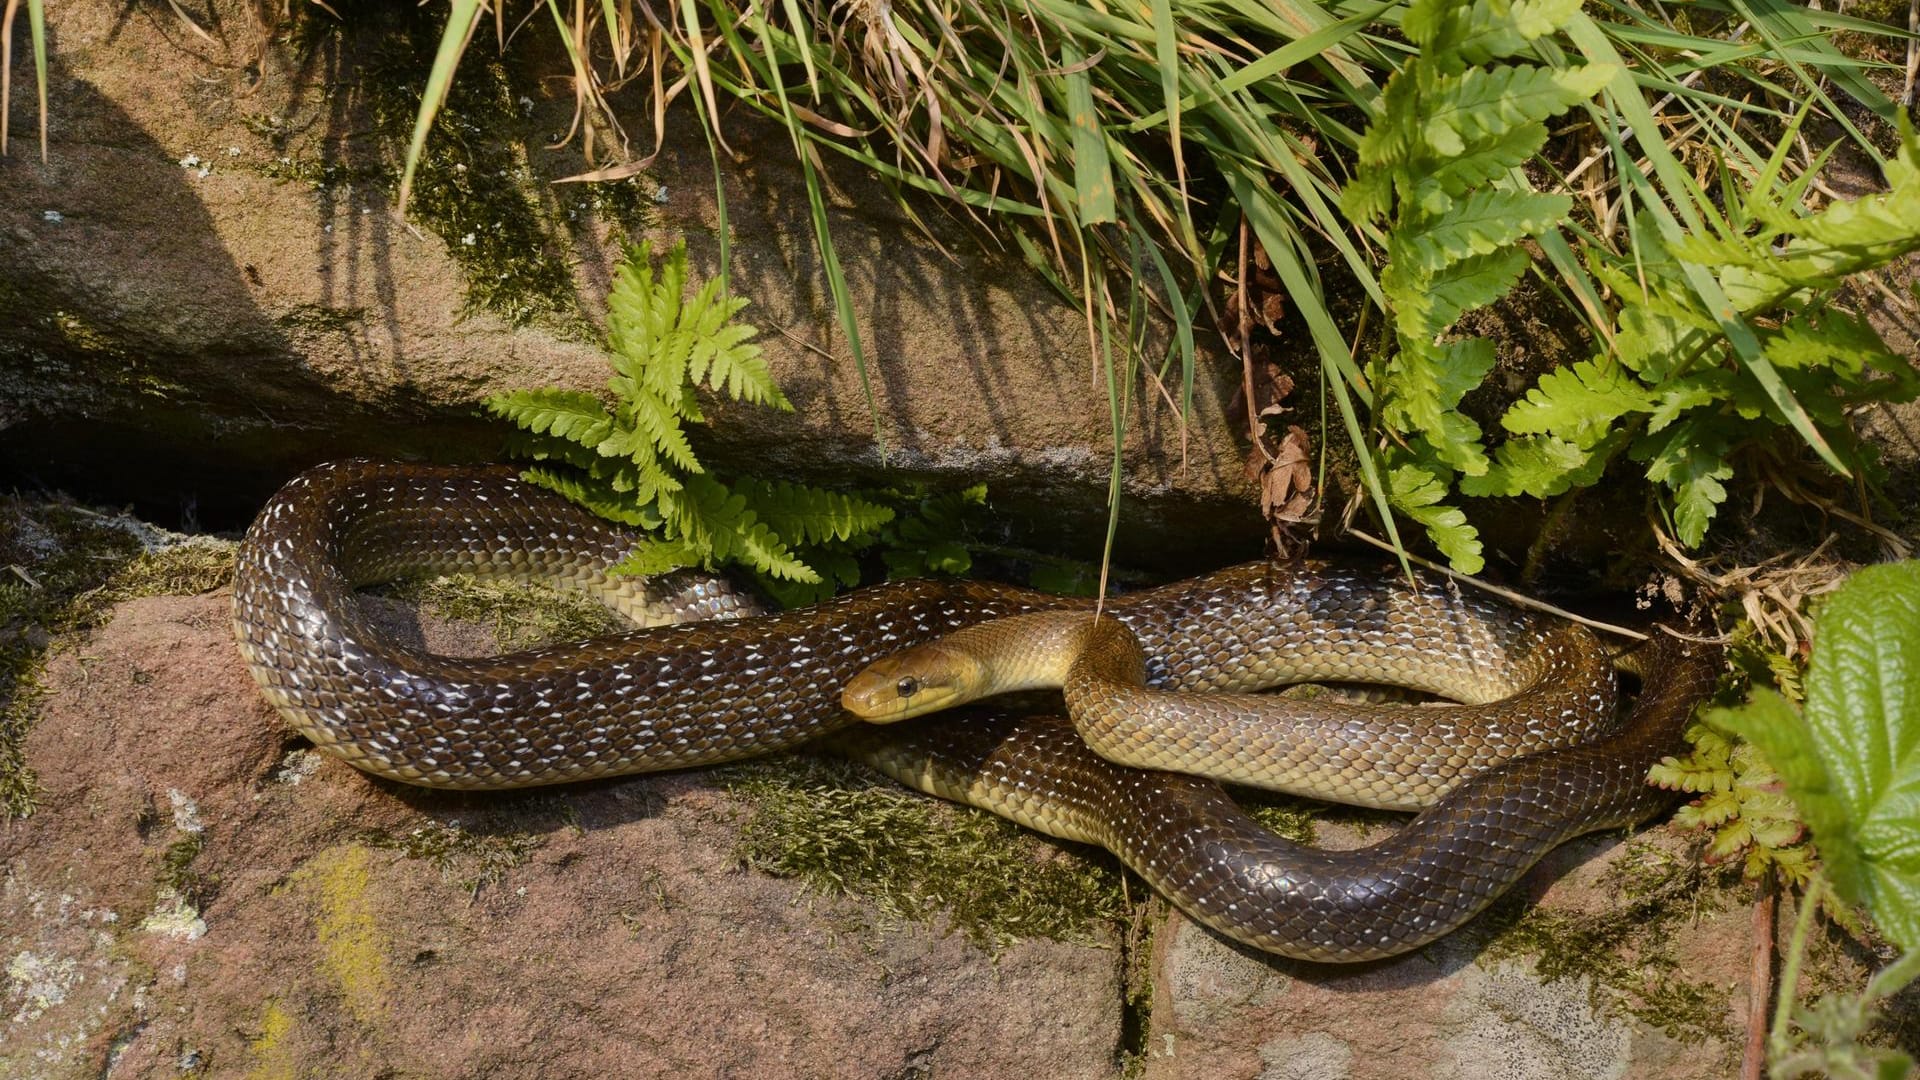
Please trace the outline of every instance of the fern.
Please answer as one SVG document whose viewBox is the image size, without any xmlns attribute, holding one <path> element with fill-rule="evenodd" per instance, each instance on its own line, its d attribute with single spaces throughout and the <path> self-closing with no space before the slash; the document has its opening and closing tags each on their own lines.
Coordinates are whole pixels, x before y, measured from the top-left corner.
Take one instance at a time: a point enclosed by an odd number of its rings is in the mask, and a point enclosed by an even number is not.
<svg viewBox="0 0 1920 1080">
<path fill-rule="evenodd" d="M 1814 855 L 1806 843 L 1806 828 L 1781 787 L 1780 778 L 1751 745 L 1704 721 L 1691 724 L 1684 737 L 1691 747 L 1685 756 L 1669 756 L 1650 770 L 1648 779 L 1654 785 L 1699 796 L 1674 814 L 1676 826 L 1707 834 L 1706 861 L 1718 864 L 1740 864 L 1744 876 L 1753 881 L 1774 870 L 1788 883 L 1803 887 L 1813 875 Z"/>
<path fill-rule="evenodd" d="M 1446 336 L 1461 314 L 1504 296 L 1532 262 L 1522 242 L 1560 228 L 1569 201 L 1529 190 L 1516 172 L 1547 140 L 1545 121 L 1586 100 L 1617 73 L 1609 64 L 1563 67 L 1511 59 L 1552 34 L 1579 11 L 1571 0 L 1415 0 L 1401 26 L 1421 52 L 1387 83 L 1377 116 L 1359 142 L 1361 174 L 1341 195 L 1349 217 L 1386 224 L 1388 262 L 1379 279 L 1393 317 L 1394 349 L 1371 365 L 1378 423 L 1386 436 L 1391 508 L 1424 526 L 1435 545 L 1460 570 L 1477 571 L 1484 561 L 1476 530 L 1450 502 L 1455 489 L 1472 496 L 1551 496 L 1595 483 L 1621 453 L 1642 465 L 1681 544 L 1699 545 L 1724 503 L 1739 455 L 1797 421 L 1781 412 L 1791 399 L 1841 462 L 1871 474 L 1873 463 L 1850 430 L 1849 409 L 1860 402 L 1920 397 L 1920 376 L 1859 318 L 1835 306 L 1833 294 L 1846 276 L 1873 270 L 1920 248 L 1920 146 L 1904 118 L 1886 193 L 1803 212 L 1806 177 L 1775 190 L 1780 157 L 1743 198 L 1729 174 L 1728 218 L 1707 233 L 1666 235 L 1651 221 L 1635 222 L 1633 255 L 1616 257 L 1597 244 L 1585 247 L 1590 274 L 1611 293 L 1609 350 L 1545 375 L 1501 417 L 1502 437 L 1489 453 L 1480 425 L 1459 411 L 1460 402 L 1493 368 L 1491 343 Z M 1705 267 L 1755 335 L 1761 360 L 1738 353 L 1694 285 Z"/>
<path fill-rule="evenodd" d="M 857 582 L 860 569 L 850 553 L 878 541 L 895 512 L 869 499 L 796 484 L 745 479 L 729 483 L 706 470 L 693 449 L 684 425 L 704 420 L 696 391 L 702 388 L 748 402 L 791 410 L 752 339 L 758 331 L 736 319 L 746 301 L 724 295 L 719 280 L 709 281 L 688 297 L 685 245 L 676 245 L 658 265 L 645 244 L 628 252 L 617 272 L 608 304 L 612 407 L 589 393 L 551 388 L 515 391 L 485 401 L 487 411 L 525 430 L 509 441 L 509 453 L 531 462 L 522 476 L 608 518 L 645 529 L 649 533 L 619 566 L 620 572 L 652 574 L 688 566 L 742 566 L 788 598 L 801 598 L 795 587 L 825 589 Z M 811 557 L 823 562 L 827 575 L 808 564 Z"/>
<path fill-rule="evenodd" d="M 1387 82 L 1378 116 L 1358 145 L 1364 181 L 1349 186 L 1342 199 L 1349 216 L 1388 224 L 1387 264 L 1379 280 L 1394 317 L 1395 349 L 1372 367 L 1379 401 L 1377 418 L 1397 442 L 1388 452 L 1390 505 L 1418 523 L 1455 566 L 1472 573 L 1484 564 L 1477 533 L 1459 510 L 1444 504 L 1456 477 L 1479 478 L 1493 470 L 1479 425 L 1458 410 L 1462 397 L 1484 379 L 1495 362 L 1491 343 L 1482 339 L 1442 340 L 1462 313 L 1497 300 L 1513 286 L 1530 261 L 1520 243 L 1556 227 L 1569 212 L 1567 197 L 1533 192 L 1514 169 L 1539 151 L 1549 137 L 1544 121 L 1587 99 L 1615 75 L 1609 65 L 1560 68 L 1529 63 L 1492 63 L 1518 53 L 1577 13 L 1577 3 L 1415 0 L 1401 26 L 1420 52 Z M 1534 474 L 1552 456 L 1534 453 Z"/>
<path fill-rule="evenodd" d="M 1890 191 L 1803 215 L 1758 189 L 1733 209 L 1734 227 L 1713 236 L 1685 235 L 1672 245 L 1656 238 L 1637 264 L 1594 256 L 1593 274 L 1620 299 L 1614 323 L 1615 352 L 1545 376 L 1501 421 L 1512 437 L 1497 452 L 1489 477 L 1461 485 L 1468 493 L 1541 494 L 1592 480 L 1623 447 L 1659 488 L 1675 537 L 1688 547 L 1700 544 L 1726 498 L 1739 452 L 1764 442 L 1789 424 L 1751 366 L 1741 360 L 1683 274 L 1681 259 L 1710 267 L 1739 314 L 1753 323 L 1763 356 L 1843 462 L 1871 476 L 1874 464 L 1850 427 L 1849 408 L 1869 400 L 1908 401 L 1920 394 L 1920 376 L 1860 318 L 1835 306 L 1832 295 L 1845 278 L 1920 249 L 1920 141 L 1903 121 L 1901 149 L 1887 168 Z M 1558 477 L 1537 466 L 1537 443 L 1546 438 L 1578 446 L 1583 459 L 1560 455 L 1566 471 Z"/>
</svg>

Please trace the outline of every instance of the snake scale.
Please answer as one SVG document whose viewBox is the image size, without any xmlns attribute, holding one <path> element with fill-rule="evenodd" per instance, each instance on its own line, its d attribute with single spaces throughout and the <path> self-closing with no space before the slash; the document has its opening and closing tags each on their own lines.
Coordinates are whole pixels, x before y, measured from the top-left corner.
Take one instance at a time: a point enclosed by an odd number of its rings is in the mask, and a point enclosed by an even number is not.
<svg viewBox="0 0 1920 1080">
<path fill-rule="evenodd" d="M 850 681 L 842 697 L 848 710 L 872 722 L 891 723 L 1004 692 L 1059 687 L 1081 738 L 1099 755 L 1118 764 L 1193 774 L 1354 805 L 1397 810 L 1424 810 L 1463 778 L 1521 755 L 1590 740 L 1614 725 L 1618 683 L 1609 658 L 1590 630 L 1567 621 L 1492 615 L 1445 594 L 1391 592 L 1384 584 L 1375 589 L 1396 604 L 1395 620 L 1411 633 L 1445 621 L 1458 648 L 1436 646 L 1412 664 L 1381 659 L 1347 675 L 1450 697 L 1464 704 L 1426 708 L 1242 693 L 1187 693 L 1147 688 L 1144 655 L 1134 634 L 1118 621 L 1073 611 L 1042 611 L 978 624 L 879 660 Z M 1300 680 L 1297 670 L 1278 666 L 1244 673 L 1274 686 Z"/>
<path fill-rule="evenodd" d="M 438 788 L 510 788 L 723 762 L 785 749 L 820 738 L 921 790 L 974 803 L 1053 835 L 1104 845 L 1200 922 L 1260 949 L 1312 960 L 1355 961 L 1397 954 L 1435 939 L 1473 916 L 1550 849 L 1571 835 L 1638 822 L 1665 802 L 1643 779 L 1648 766 L 1675 748 L 1681 727 L 1718 672 L 1714 649 L 1656 641 L 1638 701 L 1620 729 L 1593 742 L 1520 758 L 1460 783 L 1404 828 L 1370 848 L 1332 853 L 1290 844 L 1257 827 L 1213 780 L 1113 766 L 1090 751 L 1063 719 L 995 716 L 878 728 L 860 724 L 839 705 L 843 685 L 870 662 L 977 622 L 1046 609 L 1084 609 L 1088 603 L 983 582 L 889 582 L 794 612 L 637 629 L 588 641 L 487 658 L 438 657 L 379 636 L 358 610 L 355 587 L 408 574 L 461 571 L 518 576 L 587 590 L 632 613 L 656 603 L 708 615 L 747 611 L 693 577 L 638 584 L 606 575 L 635 537 L 500 469 L 348 461 L 319 467 L 294 479 L 264 507 L 241 547 L 233 592 L 234 626 L 244 660 L 268 699 L 315 746 L 377 776 Z M 1106 609 L 1140 641 L 1148 684 L 1173 691 L 1234 692 L 1265 684 L 1245 673 L 1288 668 L 1299 678 L 1354 678 L 1371 658 L 1414 667 L 1447 650 L 1469 650 L 1477 663 L 1499 664 L 1482 639 L 1459 629 L 1491 617 L 1483 603 L 1427 578 L 1390 586 L 1378 572 L 1324 563 L 1246 565 L 1110 601 Z M 1409 626 L 1407 601 L 1441 617 Z"/>
</svg>

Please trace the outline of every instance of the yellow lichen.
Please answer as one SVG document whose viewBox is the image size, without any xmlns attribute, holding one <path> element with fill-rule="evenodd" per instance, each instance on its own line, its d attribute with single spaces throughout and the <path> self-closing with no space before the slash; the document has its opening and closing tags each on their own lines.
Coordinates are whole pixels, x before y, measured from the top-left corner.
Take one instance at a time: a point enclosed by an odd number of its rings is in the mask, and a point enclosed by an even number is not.
<svg viewBox="0 0 1920 1080">
<path fill-rule="evenodd" d="M 321 966 L 340 994 L 348 1013 L 363 1024 L 375 1025 L 386 1019 L 392 981 L 387 965 L 388 944 L 376 921 L 370 899 L 370 853 L 363 845 L 351 844 L 331 848 L 312 859 L 290 879 L 289 885 L 309 893 L 314 904 L 313 927 L 322 952 Z"/>
<path fill-rule="evenodd" d="M 247 1074 L 249 1080 L 295 1080 L 299 1075 L 294 1053 L 287 1040 L 295 1025 L 295 1019 L 276 1000 L 269 1000 L 262 1011 L 259 1023 L 259 1033 L 247 1041 L 253 1063 Z"/>
</svg>

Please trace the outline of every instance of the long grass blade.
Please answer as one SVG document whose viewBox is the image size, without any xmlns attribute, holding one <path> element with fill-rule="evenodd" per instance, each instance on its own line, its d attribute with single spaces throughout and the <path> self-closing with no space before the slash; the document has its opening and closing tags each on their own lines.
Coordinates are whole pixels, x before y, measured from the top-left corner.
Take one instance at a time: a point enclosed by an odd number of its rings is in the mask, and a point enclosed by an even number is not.
<svg viewBox="0 0 1920 1080">
<path fill-rule="evenodd" d="M 1712 213 L 1711 204 L 1695 191 L 1692 181 L 1665 144 L 1659 128 L 1623 61 L 1594 22 L 1582 13 L 1567 23 L 1568 38 L 1591 60 L 1621 65 L 1609 88 L 1609 98 L 1629 126 L 1688 228 L 1699 233 L 1705 228 L 1702 211 Z M 1680 269 L 1712 314 L 1740 360 L 1769 399 L 1820 458 L 1843 477 L 1852 475 L 1763 353 L 1756 335 L 1734 308 L 1709 269 L 1682 260 Z M 1642 198 L 1669 244 L 1677 244 L 1684 232 L 1665 201 L 1645 190 Z M 1643 188 L 1647 181 L 1625 153 L 1609 117 L 1601 115 L 1600 129 L 1623 161 L 1621 172 L 1624 181 Z"/>
<path fill-rule="evenodd" d="M 1198 260 L 1197 240 L 1192 230 L 1187 170 L 1181 130 L 1180 81 L 1181 73 L 1177 34 L 1170 0 L 1151 0 L 1155 55 L 1160 77 L 1163 107 L 1167 120 L 1168 142 L 1175 170 L 1178 201 L 1179 239 L 1187 249 L 1191 259 Z M 1169 293 L 1178 291 L 1169 280 Z"/>
<path fill-rule="evenodd" d="M 1247 64 L 1231 75 L 1209 85 L 1206 90 L 1183 97 L 1177 105 L 1181 109 L 1192 110 L 1265 80 L 1271 79 L 1291 68 L 1326 53 L 1358 33 L 1399 0 L 1384 0 L 1364 11 L 1321 27 Z M 1143 131 L 1158 126 L 1167 120 L 1172 110 L 1163 109 L 1142 117 L 1129 125 L 1129 131 Z M 1356 84 L 1368 89 L 1368 98 L 1378 91 L 1369 82 L 1363 81 Z"/>
<path fill-rule="evenodd" d="M 1116 220 L 1114 184 L 1106 142 L 1094 104 L 1086 57 L 1070 41 L 1062 45 L 1066 101 L 1072 138 L 1075 191 L 1080 220 L 1083 225 L 1110 224 Z"/>
<path fill-rule="evenodd" d="M 458 63 L 467 47 L 485 9 L 484 0 L 451 0 L 447 25 L 442 34 L 425 87 L 406 156 L 398 196 L 398 211 L 405 213 L 418 163 L 434 121 L 447 98 Z"/>
<path fill-rule="evenodd" d="M 769 63 L 764 72 L 780 105 L 781 115 L 801 165 L 815 237 L 835 306 L 837 321 L 846 336 L 874 429 L 875 442 L 883 462 L 887 455 L 886 436 L 872 386 L 856 313 L 832 237 L 822 182 L 811 146 L 814 140 L 792 110 L 778 63 Z M 751 11 L 750 20 L 763 39 L 767 36 L 767 26 L 756 5 Z"/>
</svg>

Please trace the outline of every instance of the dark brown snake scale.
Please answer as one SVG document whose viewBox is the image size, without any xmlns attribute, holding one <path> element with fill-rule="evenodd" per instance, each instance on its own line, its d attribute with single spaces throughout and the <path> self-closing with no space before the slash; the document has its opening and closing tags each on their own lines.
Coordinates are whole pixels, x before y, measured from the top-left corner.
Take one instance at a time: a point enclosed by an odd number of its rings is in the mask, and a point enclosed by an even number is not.
<svg viewBox="0 0 1920 1080">
<path fill-rule="evenodd" d="M 1317 960 L 1361 960 L 1401 953 L 1441 936 L 1479 911 L 1555 845 L 1576 834 L 1638 822 L 1666 801 L 1643 782 L 1647 767 L 1675 748 L 1681 728 L 1718 673 L 1718 650 L 1658 639 L 1640 697 L 1621 729 L 1599 741 L 1523 757 L 1462 782 L 1404 828 L 1370 848 L 1335 852 L 1292 846 L 1258 827 L 1210 780 L 1115 766 L 1092 754 L 1063 719 L 985 715 L 960 724 L 939 716 L 884 729 L 859 725 L 838 707 L 842 685 L 871 661 L 970 624 L 1025 611 L 1087 604 L 984 582 L 895 582 L 787 613 L 651 628 L 494 658 L 439 657 L 378 637 L 360 614 L 353 588 L 395 576 L 454 571 L 507 574 L 588 589 L 625 611 L 659 603 L 710 616 L 746 610 L 692 577 L 641 586 L 604 575 L 634 537 L 513 476 L 511 471 L 350 461 L 319 467 L 290 482 L 262 511 L 241 547 L 234 587 L 234 624 L 243 655 L 270 702 L 315 745 L 372 774 L 439 788 L 507 788 L 716 763 L 789 748 L 820 737 L 924 791 L 977 804 L 1060 837 L 1105 845 L 1193 917 L 1226 935 L 1278 954 Z M 1299 679 L 1337 678 L 1362 654 L 1402 665 L 1504 664 L 1517 639 L 1460 628 L 1532 620 L 1422 577 L 1417 586 L 1333 563 L 1240 566 L 1109 602 L 1108 609 L 1140 639 L 1150 686 L 1183 690 L 1256 690 L 1241 672 L 1286 665 Z"/>
</svg>

